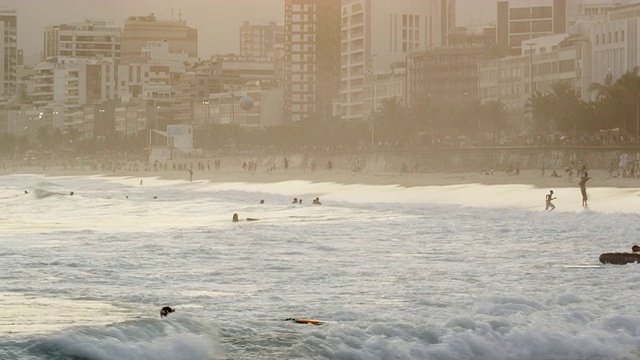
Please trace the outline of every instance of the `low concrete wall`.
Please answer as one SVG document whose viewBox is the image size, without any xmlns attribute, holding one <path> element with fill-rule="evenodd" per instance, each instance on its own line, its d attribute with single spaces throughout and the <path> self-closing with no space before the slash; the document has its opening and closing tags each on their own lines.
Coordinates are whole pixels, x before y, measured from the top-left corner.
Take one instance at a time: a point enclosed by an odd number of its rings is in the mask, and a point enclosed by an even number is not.
<svg viewBox="0 0 640 360">
<path fill-rule="evenodd" d="M 517 167 L 521 169 L 541 169 L 543 164 L 548 171 L 554 170 L 561 171 L 571 165 L 575 166 L 579 163 L 585 163 L 591 169 L 608 169 L 613 164 L 615 169 L 629 167 L 640 158 L 640 147 L 616 148 L 549 148 L 517 147 L 503 148 L 480 148 L 409 150 L 393 150 L 369 152 L 337 153 L 294 153 L 277 156 L 263 155 L 230 157 L 225 159 L 225 164 L 232 165 L 236 163 L 240 166 L 244 160 L 258 161 L 259 168 L 264 169 L 275 163 L 278 170 L 284 167 L 284 157 L 288 158 L 290 168 L 311 168 L 311 164 L 315 161 L 318 170 L 326 168 L 330 160 L 335 169 L 346 169 L 376 172 L 401 172 L 404 163 L 408 171 L 417 172 L 470 172 L 487 170 L 502 171 Z"/>
</svg>

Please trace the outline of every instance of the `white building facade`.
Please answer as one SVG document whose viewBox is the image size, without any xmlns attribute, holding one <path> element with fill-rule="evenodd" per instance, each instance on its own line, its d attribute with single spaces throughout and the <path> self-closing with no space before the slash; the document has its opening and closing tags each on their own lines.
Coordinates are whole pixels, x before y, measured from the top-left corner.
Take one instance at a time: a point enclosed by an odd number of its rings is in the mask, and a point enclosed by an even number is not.
<svg viewBox="0 0 640 360">
<path fill-rule="evenodd" d="M 354 120 L 364 119 L 367 113 L 365 99 L 372 96 L 365 93 L 365 87 L 371 86 L 367 83 L 374 80 L 376 74 L 390 73 L 392 65 L 405 62 L 407 55 L 413 52 L 424 51 L 431 48 L 445 46 L 448 29 L 454 27 L 456 23 L 451 23 L 455 16 L 455 2 L 451 0 L 399 0 L 391 2 L 384 0 L 343 0 L 341 14 L 341 81 L 340 114 L 343 119 Z"/>
<path fill-rule="evenodd" d="M 0 34 L 3 34 L 0 37 L 0 95 L 10 96 L 15 93 L 17 86 L 18 54 L 17 43 L 17 14 L 15 10 L 3 8 L 0 8 Z"/>
<path fill-rule="evenodd" d="M 591 69 L 591 76 L 594 82 L 603 83 L 608 74 L 612 75 L 614 80 L 620 78 L 625 72 L 634 70 L 634 68 L 640 65 L 640 39 L 639 35 L 640 17 L 640 2 L 636 4 L 616 7 L 609 9 L 606 16 L 603 20 L 593 21 L 586 27 L 593 51 L 593 65 Z"/>
<path fill-rule="evenodd" d="M 528 99 L 536 92 L 545 92 L 551 90 L 552 85 L 557 82 L 564 82 L 571 88 L 575 89 L 583 100 L 587 100 L 589 96 L 588 88 L 592 81 L 590 73 L 581 69 L 591 69 L 591 48 L 588 40 L 579 36 L 571 36 L 567 34 L 562 34 L 534 39 L 536 44 L 519 56 L 512 56 L 484 61 L 479 64 L 479 93 L 481 102 L 492 101 L 501 101 L 510 111 L 523 112 Z"/>
<path fill-rule="evenodd" d="M 44 59 L 55 57 L 98 58 L 108 58 L 118 62 L 120 55 L 120 39 L 122 29 L 114 21 L 92 20 L 86 20 L 85 22 L 53 25 L 45 27 L 44 36 L 44 44 L 43 55 Z"/>
</svg>

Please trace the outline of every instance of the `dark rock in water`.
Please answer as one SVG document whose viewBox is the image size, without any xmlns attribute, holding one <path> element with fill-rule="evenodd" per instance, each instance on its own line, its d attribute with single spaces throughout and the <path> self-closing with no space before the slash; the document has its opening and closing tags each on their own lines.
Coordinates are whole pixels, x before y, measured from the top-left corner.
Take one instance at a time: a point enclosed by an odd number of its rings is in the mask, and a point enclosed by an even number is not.
<svg viewBox="0 0 640 360">
<path fill-rule="evenodd" d="M 604 253 L 599 256 L 599 261 L 604 264 L 611 264 L 622 265 L 630 263 L 640 263 L 640 254 L 636 253 Z"/>
</svg>

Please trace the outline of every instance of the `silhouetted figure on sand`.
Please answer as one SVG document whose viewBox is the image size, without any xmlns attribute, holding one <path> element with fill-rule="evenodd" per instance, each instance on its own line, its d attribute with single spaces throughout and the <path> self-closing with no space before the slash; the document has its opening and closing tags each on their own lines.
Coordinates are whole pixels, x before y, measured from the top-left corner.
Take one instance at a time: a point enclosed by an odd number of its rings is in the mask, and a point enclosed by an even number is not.
<svg viewBox="0 0 640 360">
<path fill-rule="evenodd" d="M 550 193 L 546 195 L 546 204 L 545 211 L 553 211 L 555 208 L 554 204 L 551 202 L 556 199 L 553 195 L 554 194 L 553 190 L 550 190 Z"/>
</svg>

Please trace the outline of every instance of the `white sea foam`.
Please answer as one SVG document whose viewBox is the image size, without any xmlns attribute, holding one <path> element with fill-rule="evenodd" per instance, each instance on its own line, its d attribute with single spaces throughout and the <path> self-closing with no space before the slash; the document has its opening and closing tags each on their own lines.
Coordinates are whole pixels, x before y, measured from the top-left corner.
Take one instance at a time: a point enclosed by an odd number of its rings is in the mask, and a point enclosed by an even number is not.
<svg viewBox="0 0 640 360">
<path fill-rule="evenodd" d="M 603 265 L 598 262 L 600 252 L 628 250 L 638 235 L 637 190 L 589 188 L 591 211 L 581 210 L 579 189 L 557 188 L 556 212 L 543 213 L 545 190 L 519 185 L 502 186 L 466 185 L 420 188 L 293 182 L 270 184 L 224 184 L 146 179 L 141 187 L 138 179 L 86 177 L 43 178 L 37 176 L 0 176 L 0 207 L 7 210 L 0 215 L 0 297 L 0 358 L 14 359 L 346 359 L 640 359 L 640 329 L 635 286 L 640 280 L 640 267 Z M 290 316 L 322 319 L 327 323 L 319 327 L 282 321 Z M 74 194 L 39 198 L 30 191 L 38 188 L 63 194 L 73 190 Z M 168 304 L 178 310 L 167 319 L 159 319 L 158 310 Z M 231 213 L 260 221 L 231 223 Z M 309 200 L 320 195 L 323 206 L 312 206 Z M 303 206 L 290 204 L 293 197 L 304 198 Z"/>
</svg>

